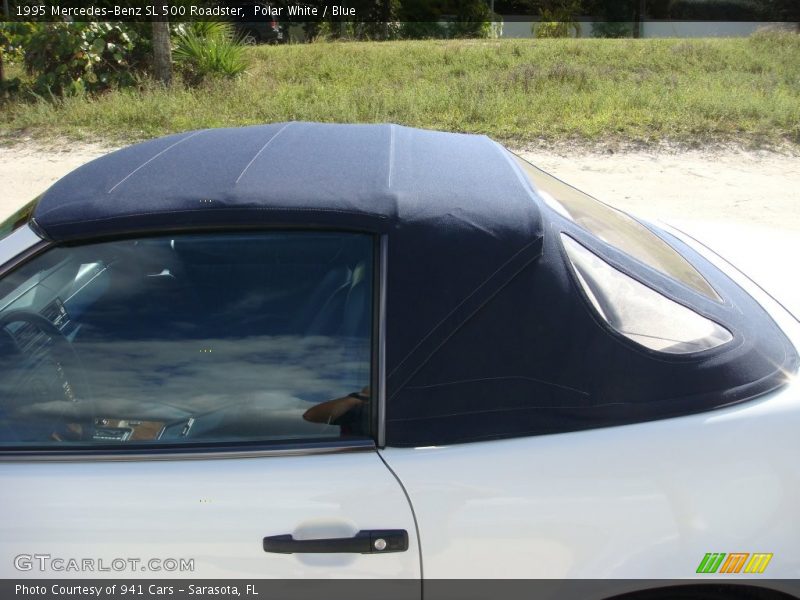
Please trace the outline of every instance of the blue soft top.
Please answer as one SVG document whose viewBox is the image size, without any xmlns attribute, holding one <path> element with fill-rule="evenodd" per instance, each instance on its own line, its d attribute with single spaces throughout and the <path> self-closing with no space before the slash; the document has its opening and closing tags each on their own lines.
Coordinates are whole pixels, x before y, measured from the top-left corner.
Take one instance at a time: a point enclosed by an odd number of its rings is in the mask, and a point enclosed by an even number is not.
<svg viewBox="0 0 800 600">
<path fill-rule="evenodd" d="M 710 300 L 651 270 L 544 205 L 506 150 L 486 137 L 420 130 L 392 125 L 349 125 L 286 123 L 242 128 L 205 130 L 157 139 L 112 153 L 74 171 L 44 194 L 34 212 L 34 226 L 56 242 L 211 228 L 322 228 L 383 234 L 388 246 L 386 334 L 387 442 L 394 445 L 429 445 L 569 431 L 683 415 L 747 400 L 786 384 L 786 373 L 796 371 L 799 359 L 794 347 L 757 303 L 701 256 L 664 232 L 653 231 L 687 256 L 725 301 Z M 733 335 L 733 341 L 698 355 L 672 356 L 648 351 L 619 335 L 595 315 L 562 254 L 559 233 L 564 232 L 665 295 L 724 325 Z"/>
<path fill-rule="evenodd" d="M 420 130 L 393 125 L 347 125 L 292 122 L 240 128 L 202 130 L 156 139 L 115 152 L 79 168 L 49 189 L 37 207 L 33 218 L 47 235 L 55 240 L 204 226 L 245 226 L 280 223 L 329 226 L 350 229 L 382 231 L 403 226 L 446 225 L 454 243 L 468 244 L 476 237 L 504 238 L 504 243 L 527 240 L 538 231 L 539 215 L 529 187 L 519 178 L 505 151 L 487 137 Z"/>
</svg>

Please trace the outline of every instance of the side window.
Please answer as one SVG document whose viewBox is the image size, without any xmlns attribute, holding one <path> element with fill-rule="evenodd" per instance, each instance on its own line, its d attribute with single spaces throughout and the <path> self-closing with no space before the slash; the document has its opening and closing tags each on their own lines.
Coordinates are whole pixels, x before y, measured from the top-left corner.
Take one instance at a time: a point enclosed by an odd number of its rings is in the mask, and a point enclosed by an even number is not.
<svg viewBox="0 0 800 600">
<path fill-rule="evenodd" d="M 114 241 L 51 249 L 0 280 L 0 447 L 58 447 L 159 444 L 261 442 L 369 436 L 373 277 L 373 237 L 363 234 L 294 231 L 226 234 L 198 234 Z"/>
</svg>

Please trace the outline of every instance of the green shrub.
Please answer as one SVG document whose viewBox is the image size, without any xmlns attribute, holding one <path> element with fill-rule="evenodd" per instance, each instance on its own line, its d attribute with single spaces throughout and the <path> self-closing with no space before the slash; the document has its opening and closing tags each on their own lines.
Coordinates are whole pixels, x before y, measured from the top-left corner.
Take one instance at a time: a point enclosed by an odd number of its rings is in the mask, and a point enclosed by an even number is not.
<svg viewBox="0 0 800 600">
<path fill-rule="evenodd" d="M 592 36 L 598 38 L 626 38 L 633 37 L 634 25 L 630 22 L 595 22 L 592 27 Z"/>
<path fill-rule="evenodd" d="M 397 21 L 349 21 L 325 20 L 312 24 L 315 26 L 306 28 L 306 38 L 315 42 L 346 41 L 381 41 L 402 39 L 406 37 L 404 33 L 406 25 L 415 25 L 415 23 L 405 23 Z"/>
<path fill-rule="evenodd" d="M 142 37 L 137 27 L 121 23 L 110 23 L 56 22 L 52 23 L 37 23 L 28 36 L 25 44 L 24 63 L 29 73 L 35 76 L 33 91 L 38 94 L 59 96 L 88 92 L 92 93 L 134 84 L 138 73 L 143 70 L 150 47 L 148 39 Z"/>
<path fill-rule="evenodd" d="M 322 42 L 338 40 L 339 41 L 354 41 L 368 38 L 362 38 L 362 34 L 360 29 L 363 23 L 350 22 L 330 20 L 324 20 L 319 23 L 312 40 L 316 42 Z"/>
<path fill-rule="evenodd" d="M 754 46 L 760 51 L 767 51 L 777 56 L 783 53 L 800 56 L 800 35 L 786 30 L 777 30 L 769 28 L 761 28 L 750 35 L 748 39 L 748 43 Z M 800 83 L 800 77 L 797 82 Z"/>
<path fill-rule="evenodd" d="M 571 35 L 569 24 L 561 21 L 544 20 L 540 22 L 532 25 L 533 32 L 536 38 L 563 38 L 570 37 Z"/>
<path fill-rule="evenodd" d="M 0 21 L 0 49 L 7 64 L 22 63 L 24 55 L 23 48 L 34 27 L 34 23 L 24 22 L 4 22 Z"/>
<path fill-rule="evenodd" d="M 446 26 L 442 22 L 442 7 L 440 3 L 427 0 L 404 0 L 399 4 L 398 18 L 400 25 L 398 34 L 401 39 L 439 39 L 447 37 L 448 33 Z"/>
<path fill-rule="evenodd" d="M 230 23 L 222 21 L 196 21 L 187 23 L 180 23 L 173 26 L 173 30 L 176 36 L 180 36 L 188 31 L 192 32 L 198 36 L 203 38 L 220 37 L 225 37 L 232 38 L 234 35 L 234 30 Z"/>
<path fill-rule="evenodd" d="M 493 22 L 503 20 L 500 16 L 492 12 L 485 0 L 457 0 L 457 13 L 454 18 L 447 26 L 448 36 L 454 38 L 487 38 L 493 36 Z"/>
<path fill-rule="evenodd" d="M 551 15 L 543 15 L 542 21 L 533 24 L 532 29 L 536 38 L 562 38 L 571 37 L 574 31 L 575 37 L 580 37 L 581 29 L 580 23 L 560 20 L 553 20 Z"/>
<path fill-rule="evenodd" d="M 175 37 L 175 47 L 173 51 L 173 58 L 182 71 L 185 81 L 191 84 L 197 84 L 210 77 L 218 76 L 227 77 L 234 77 L 244 72 L 248 66 L 246 47 L 235 34 L 232 24 L 224 22 L 194 22 L 180 29 Z"/>
<path fill-rule="evenodd" d="M 22 80 L 17 76 L 9 77 L 8 70 L 11 66 L 23 63 L 24 55 L 23 48 L 33 28 L 33 24 L 26 22 L 6 22 L 0 21 L 0 68 L 0 101 L 7 100 L 19 92 L 22 86 Z"/>
<path fill-rule="evenodd" d="M 438 22 L 432 21 L 409 21 L 400 23 L 399 36 L 402 39 L 437 39 L 446 38 L 448 33 L 447 28 Z"/>
<path fill-rule="evenodd" d="M 580 0 L 551 0 L 540 7 L 540 22 L 532 24 L 532 31 L 537 38 L 558 38 L 569 37 L 574 33 L 575 37 L 579 37 L 581 32 L 581 26 L 577 19 L 581 9 Z"/>
</svg>

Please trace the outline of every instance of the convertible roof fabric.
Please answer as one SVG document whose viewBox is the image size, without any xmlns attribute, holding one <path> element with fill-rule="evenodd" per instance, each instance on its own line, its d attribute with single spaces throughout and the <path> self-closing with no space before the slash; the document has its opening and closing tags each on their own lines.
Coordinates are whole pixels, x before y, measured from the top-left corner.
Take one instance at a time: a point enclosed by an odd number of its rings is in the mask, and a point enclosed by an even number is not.
<svg viewBox="0 0 800 600">
<path fill-rule="evenodd" d="M 525 238 L 526 244 L 542 230 L 537 205 L 501 147 L 484 136 L 451 134 L 389 125 L 342 125 L 293 122 L 252 127 L 202 130 L 157 139 L 117 151 L 77 169 L 43 194 L 33 219 L 54 240 L 194 226 L 247 226 L 260 223 L 316 225 L 385 231 L 403 224 L 434 228 L 439 234 L 467 230 L 507 242 Z"/>
<path fill-rule="evenodd" d="M 602 242 L 546 206 L 506 150 L 486 137 L 419 130 L 392 125 L 346 125 L 289 123 L 241 128 L 205 130 L 166 137 L 120 150 L 77 169 L 44 193 L 33 214 L 34 225 L 56 243 L 119 235 L 226 227 L 318 227 L 388 234 L 387 331 L 387 442 L 391 445 L 430 445 L 565 431 L 643 421 L 704 410 L 748 399 L 784 384 L 783 370 L 797 368 L 797 352 L 760 306 L 719 271 L 676 240 L 667 240 L 690 259 L 726 301 L 715 303 L 659 275 Z M 669 356 L 645 350 L 615 334 L 598 321 L 567 266 L 558 237 L 562 230 L 665 295 L 726 326 L 735 340 L 698 355 Z"/>
</svg>

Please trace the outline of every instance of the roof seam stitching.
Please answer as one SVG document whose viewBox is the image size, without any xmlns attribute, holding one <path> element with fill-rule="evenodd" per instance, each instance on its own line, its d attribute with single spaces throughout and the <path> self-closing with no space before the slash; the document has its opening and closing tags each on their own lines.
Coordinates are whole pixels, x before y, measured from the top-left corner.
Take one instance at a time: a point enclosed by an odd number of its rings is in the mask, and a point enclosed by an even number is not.
<svg viewBox="0 0 800 600">
<path fill-rule="evenodd" d="M 518 256 L 522 254 L 535 244 L 541 241 L 541 237 L 533 240 L 521 248 L 511 256 L 493 272 L 489 275 L 464 298 L 433 326 L 425 336 L 421 338 L 405 356 L 392 370 L 387 377 L 390 377 L 401 368 L 404 363 L 409 359 L 426 340 L 432 336 L 437 329 L 483 288 L 500 272 L 515 260 Z"/>
<path fill-rule="evenodd" d="M 179 144 L 200 134 L 209 131 L 207 130 L 201 130 L 193 133 L 182 138 L 156 154 L 132 171 L 112 187 L 108 190 L 107 194 L 111 194 L 114 190 L 140 170 Z"/>
<path fill-rule="evenodd" d="M 490 409 L 459 411 L 443 414 L 415 417 L 393 418 L 388 421 L 399 423 L 403 422 L 426 421 L 462 416 L 479 415 L 501 413 L 509 413 L 527 411 L 559 409 L 567 409 L 571 410 L 582 409 L 590 409 L 605 408 L 615 406 L 624 406 L 635 405 L 635 403 L 615 402 L 607 403 L 584 405 L 573 405 L 565 404 L 518 406 L 506 407 Z"/>
<path fill-rule="evenodd" d="M 484 299 L 449 333 L 424 357 L 398 385 L 393 393 L 389 396 L 388 400 L 392 400 L 395 397 L 403 390 L 406 385 L 455 334 L 483 308 L 530 264 L 541 255 L 541 250 L 539 255 L 529 258 L 512 273 Z M 436 325 L 436 330 L 443 324 L 444 320 Z M 390 376 L 397 372 L 399 366 L 392 371 Z M 534 242 L 525 246 L 525 249 L 529 248 Z M 539 238 L 539 242 L 543 238 Z M 429 334 L 426 339 L 431 336 Z"/>
<path fill-rule="evenodd" d="M 503 380 L 521 380 L 535 382 L 545 385 L 577 393 L 588 396 L 588 392 L 572 387 L 537 378 L 518 375 L 501 375 L 503 376 L 474 378 L 442 382 L 426 385 L 406 386 L 406 389 L 420 390 L 425 389 L 470 383 L 474 383 Z"/>
<path fill-rule="evenodd" d="M 378 213 L 362 212 L 333 209 L 298 208 L 286 207 L 227 207 L 222 209 L 210 210 L 206 208 L 198 209 L 187 209 L 168 211 L 154 211 L 134 213 L 92 219 L 82 219 L 73 221 L 59 222 L 50 225 L 57 227 L 81 223 L 107 221 L 132 218 L 144 216 L 178 214 L 192 212 L 208 212 L 206 213 L 225 211 L 264 211 L 287 212 L 309 212 L 332 213 L 348 214 L 356 216 L 361 216 L 374 217 L 385 220 L 387 217 Z"/>
<path fill-rule="evenodd" d="M 236 186 L 248 170 L 265 149 L 286 129 L 293 123 L 289 122 L 282 127 L 274 134 L 270 138 L 252 158 L 239 175 L 233 184 Z"/>
</svg>

